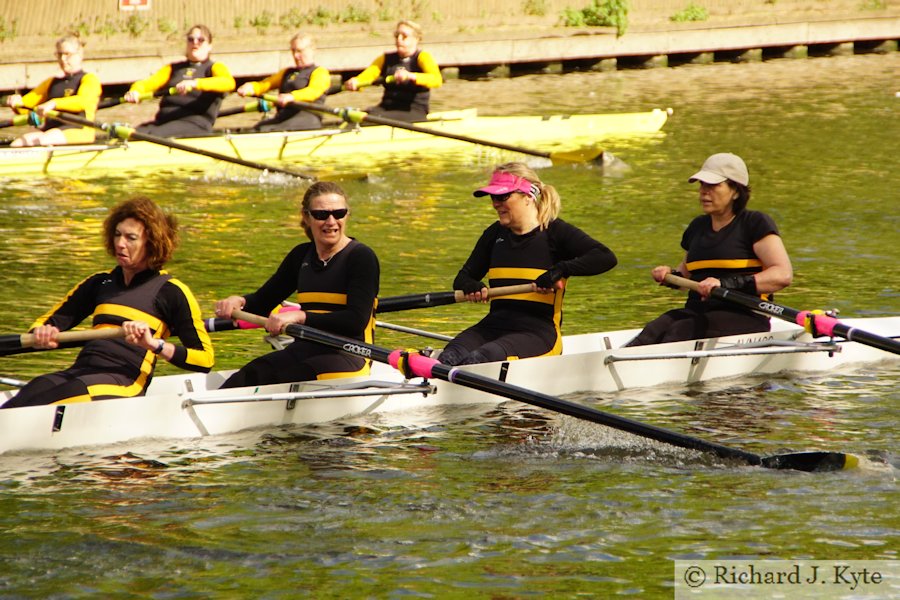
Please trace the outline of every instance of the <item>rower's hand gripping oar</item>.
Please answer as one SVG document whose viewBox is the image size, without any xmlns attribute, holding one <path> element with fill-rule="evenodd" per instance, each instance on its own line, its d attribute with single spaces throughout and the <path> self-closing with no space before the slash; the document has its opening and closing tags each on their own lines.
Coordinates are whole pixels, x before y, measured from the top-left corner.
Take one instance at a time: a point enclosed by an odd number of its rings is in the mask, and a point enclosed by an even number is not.
<svg viewBox="0 0 900 600">
<path fill-rule="evenodd" d="M 293 105 L 307 110 L 336 116 L 349 123 L 357 124 L 367 122 L 465 142 L 549 159 L 561 162 L 590 162 L 602 156 L 602 152 L 594 148 L 572 151 L 546 152 L 443 131 L 371 114 L 361 110 L 350 108 L 332 108 L 321 104 L 299 101 L 295 101 Z M 266 99 L 273 100 L 267 94 Z"/>
<path fill-rule="evenodd" d="M 388 297 L 379 299 L 376 312 L 381 313 L 433 307 L 465 302 L 467 297 L 464 292 L 460 290 L 446 291 Z M 533 292 L 537 289 L 533 283 L 497 287 L 488 289 L 488 298 L 492 298 Z"/>
<path fill-rule="evenodd" d="M 465 293 L 458 290 L 385 297 L 378 300 L 377 313 L 391 312 L 448 305 L 467 301 Z M 214 318 L 209 318 L 204 321 L 207 331 L 211 332 L 258 328 L 260 325 L 238 319 Z M 488 289 L 488 297 L 492 298 L 534 292 L 535 288 L 534 284 L 518 284 L 520 285 L 502 286 Z M 297 310 L 296 306 L 287 305 L 282 307 L 280 311 L 291 310 Z"/>
<path fill-rule="evenodd" d="M 825 313 L 813 311 L 800 311 L 734 290 L 718 287 L 712 290 L 711 297 L 733 303 L 755 311 L 776 317 L 802 326 L 815 337 L 822 336 L 836 336 L 896 354 L 900 354 L 900 341 L 864 331 L 844 324 L 834 317 Z M 668 273 L 664 278 L 667 283 L 699 292 L 698 282 Z"/>
<path fill-rule="evenodd" d="M 229 156 L 203 149 L 194 147 L 168 139 L 140 132 L 128 126 L 116 124 L 94 122 L 72 114 L 56 111 L 49 111 L 48 116 L 68 123 L 95 128 L 107 132 L 110 137 L 116 137 L 126 140 L 132 139 L 145 141 L 182 151 L 201 155 L 218 160 L 260 170 L 280 173 L 306 180 L 315 181 L 315 177 L 303 173 Z"/>
<path fill-rule="evenodd" d="M 65 344 L 79 345 L 92 340 L 120 338 L 125 336 L 123 327 L 103 327 L 103 328 L 61 332 L 56 336 L 61 348 Z M 0 336 L 0 356 L 25 352 L 34 347 L 35 337 L 32 333 L 12 334 Z"/>
<path fill-rule="evenodd" d="M 437 378 L 462 386 L 529 404 L 577 418 L 619 429 L 640 436 L 679 447 L 713 453 L 722 458 L 742 461 L 750 465 L 776 469 L 788 469 L 804 471 L 829 471 L 855 467 L 859 463 L 856 456 L 834 452 L 811 452 L 784 454 L 765 457 L 598 410 L 585 406 L 443 364 L 414 352 L 388 349 L 298 324 L 288 324 L 284 332 L 298 339 L 319 343 L 346 353 L 389 364 L 409 377 Z M 232 317 L 264 325 L 266 318 L 242 311 L 235 311 Z"/>
</svg>

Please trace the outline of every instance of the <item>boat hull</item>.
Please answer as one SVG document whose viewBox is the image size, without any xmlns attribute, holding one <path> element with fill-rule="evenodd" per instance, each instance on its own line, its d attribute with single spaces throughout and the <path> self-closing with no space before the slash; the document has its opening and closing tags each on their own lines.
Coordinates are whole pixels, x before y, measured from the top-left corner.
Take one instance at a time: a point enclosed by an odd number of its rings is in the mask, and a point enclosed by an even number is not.
<svg viewBox="0 0 900 600">
<path fill-rule="evenodd" d="M 301 132 L 246 133 L 207 137 L 178 139 L 181 144 L 235 158 L 280 166 L 290 162 L 309 166 L 352 157 L 355 163 L 363 156 L 377 158 L 426 152 L 430 154 L 472 149 L 472 143 L 386 126 L 371 126 L 353 129 L 341 128 Z M 604 138 L 653 134 L 662 128 L 668 117 L 667 111 L 656 109 L 641 113 L 578 115 L 482 117 L 463 111 L 455 118 L 437 119 L 421 124 L 436 131 L 485 139 L 550 152 L 593 145 Z M 217 163 L 216 159 L 144 141 L 132 141 L 104 144 L 0 149 L 0 177 L 17 177 L 68 173 L 126 171 L 149 169 L 198 169 Z"/>
<path fill-rule="evenodd" d="M 413 388 L 395 388 L 405 383 L 399 373 L 377 362 L 370 377 L 225 390 L 217 390 L 230 372 L 175 375 L 155 378 L 146 397 L 56 406 L 41 406 L 0 410 L 0 453 L 27 450 L 56 450 L 78 446 L 108 444 L 143 438 L 190 439 L 256 429 L 328 422 L 352 416 L 376 412 L 394 416 L 422 407 L 501 402 L 503 398 L 446 382 L 413 380 Z M 897 355 L 854 342 L 836 340 L 833 345 L 820 340 L 811 346 L 812 338 L 800 328 L 777 320 L 771 333 L 739 336 L 629 348 L 622 348 L 639 330 L 627 330 L 565 337 L 563 355 L 470 366 L 467 370 L 546 394 L 561 395 L 590 391 L 596 396 L 624 390 L 784 372 L 815 372 L 900 359 Z M 887 338 L 900 336 L 900 317 L 843 321 Z M 759 342 L 771 344 L 763 347 L 746 347 Z M 1 402 L 13 393 L 8 391 L 0 395 Z M 350 390 L 365 383 L 367 388 Z"/>
</svg>

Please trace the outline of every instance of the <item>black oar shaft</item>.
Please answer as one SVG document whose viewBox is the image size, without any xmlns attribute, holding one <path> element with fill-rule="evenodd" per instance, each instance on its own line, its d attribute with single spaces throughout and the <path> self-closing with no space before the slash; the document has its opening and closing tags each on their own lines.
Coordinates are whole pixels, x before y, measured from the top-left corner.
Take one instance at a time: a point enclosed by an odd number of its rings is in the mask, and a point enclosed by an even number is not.
<svg viewBox="0 0 900 600">
<path fill-rule="evenodd" d="M 307 180 L 316 181 L 315 177 L 295 171 L 272 166 L 222 154 L 176 142 L 172 140 L 140 132 L 130 127 L 112 124 L 95 122 L 73 115 L 52 110 L 52 117 L 66 122 L 95 128 L 106 132 L 113 137 L 146 141 L 171 148 L 255 169 L 280 173 Z"/>
<path fill-rule="evenodd" d="M 379 299 L 376 313 L 395 312 L 399 311 L 447 305 L 466 301 L 466 294 L 459 290 L 386 297 Z M 488 289 L 488 297 L 492 298 L 534 292 L 535 288 L 533 284 L 519 284 L 521 285 L 503 286 Z"/>
<path fill-rule="evenodd" d="M 817 335 L 833 335 L 900 355 L 900 341 L 875 334 L 846 325 L 830 315 L 808 311 L 801 311 L 734 290 L 717 287 L 712 290 L 711 296 L 758 312 L 763 313 L 809 328 Z M 668 283 L 696 291 L 700 288 L 698 282 L 670 274 L 665 278 Z"/>
</svg>

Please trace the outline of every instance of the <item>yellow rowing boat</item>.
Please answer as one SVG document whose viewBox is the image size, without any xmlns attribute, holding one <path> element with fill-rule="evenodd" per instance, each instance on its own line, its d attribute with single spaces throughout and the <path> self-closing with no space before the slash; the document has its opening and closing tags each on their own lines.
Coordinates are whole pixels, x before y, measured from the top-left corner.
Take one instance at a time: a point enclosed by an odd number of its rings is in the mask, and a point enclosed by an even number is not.
<svg viewBox="0 0 900 600">
<path fill-rule="evenodd" d="M 474 137 L 551 152 L 570 150 L 595 145 L 610 138 L 648 135 L 660 132 L 671 111 L 658 109 L 646 112 L 599 114 L 538 116 L 478 116 L 475 109 L 429 114 L 429 120 L 418 125 L 435 130 L 433 134 L 382 125 L 359 127 L 346 126 L 301 132 L 227 133 L 207 137 L 178 139 L 181 144 L 231 157 L 276 165 L 290 163 L 311 166 L 322 164 L 333 166 L 343 160 L 352 160 L 356 164 L 360 157 L 375 158 L 471 151 L 472 143 L 439 136 L 443 133 Z M 50 147 L 16 148 L 0 148 L 0 177 L 17 177 L 90 171 L 115 172 L 148 169 L 205 168 L 216 159 L 146 141 L 111 140 L 107 143 Z"/>
</svg>

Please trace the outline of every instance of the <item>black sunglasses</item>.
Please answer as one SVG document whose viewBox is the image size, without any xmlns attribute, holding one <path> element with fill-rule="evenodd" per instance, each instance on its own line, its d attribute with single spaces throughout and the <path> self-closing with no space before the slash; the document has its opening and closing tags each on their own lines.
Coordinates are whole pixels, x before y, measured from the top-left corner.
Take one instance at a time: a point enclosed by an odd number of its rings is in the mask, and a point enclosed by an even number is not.
<svg viewBox="0 0 900 600">
<path fill-rule="evenodd" d="M 205 37 L 199 37 L 187 36 L 186 40 L 190 43 L 197 43 L 201 44 L 205 42 L 206 41 Z"/>
<path fill-rule="evenodd" d="M 492 202 L 506 202 L 511 196 L 512 192 L 504 194 L 497 195 L 493 194 L 490 195 Z"/>
<path fill-rule="evenodd" d="M 310 215 L 316 220 L 321 221 L 326 221 L 331 215 L 337 220 L 343 219 L 348 214 L 349 210 L 348 208 L 341 208 L 332 210 L 316 209 L 306 210 L 305 212 Z"/>
</svg>

